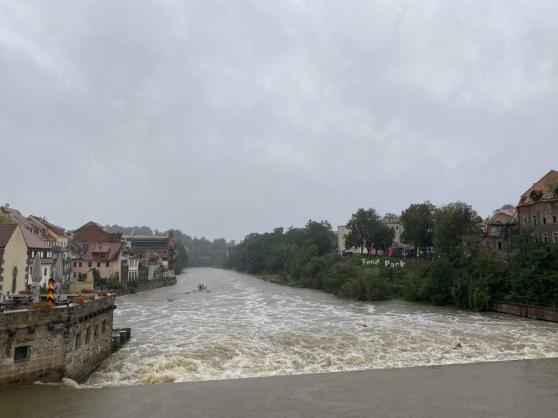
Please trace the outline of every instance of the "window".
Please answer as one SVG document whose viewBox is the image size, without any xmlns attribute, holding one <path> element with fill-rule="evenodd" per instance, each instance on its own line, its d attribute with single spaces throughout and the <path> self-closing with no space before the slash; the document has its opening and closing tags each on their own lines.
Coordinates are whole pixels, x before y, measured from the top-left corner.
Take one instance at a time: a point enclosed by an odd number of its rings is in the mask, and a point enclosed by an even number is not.
<svg viewBox="0 0 558 418">
<path fill-rule="evenodd" d="M 99 324 L 96 324 L 94 328 L 94 338 L 97 338 L 99 335 Z"/>
<path fill-rule="evenodd" d="M 105 319 L 102 323 L 102 329 L 101 327 L 102 333 L 103 334 L 107 333 L 106 332 L 107 324 Z"/>
<path fill-rule="evenodd" d="M 92 267 L 92 262 L 88 262 L 88 267 Z"/>
<path fill-rule="evenodd" d="M 543 217 L 542 219 L 542 223 L 545 224 L 546 224 L 546 217 Z"/>
<path fill-rule="evenodd" d="M 75 337 L 75 349 L 78 349 L 81 345 L 81 333 L 77 333 Z"/>
<path fill-rule="evenodd" d="M 553 223 L 557 223 L 557 216 L 553 216 Z"/>
<path fill-rule="evenodd" d="M 537 225 L 537 217 L 534 213 L 532 216 L 532 225 Z"/>
<path fill-rule="evenodd" d="M 538 234 L 536 233 L 534 234 L 533 235 L 534 241 L 537 242 L 538 242 Z"/>
<path fill-rule="evenodd" d="M 47 269 L 45 266 L 44 271 L 44 277 L 47 277 Z"/>
<path fill-rule="evenodd" d="M 76 272 L 73 272 L 73 278 L 76 278 Z"/>
<path fill-rule="evenodd" d="M 97 262 L 97 267 L 100 268 L 100 262 Z"/>
<path fill-rule="evenodd" d="M 17 285 L 17 277 L 18 271 L 17 266 L 14 266 L 12 272 L 12 294 L 15 294 Z"/>
<path fill-rule="evenodd" d="M 15 363 L 19 362 L 28 361 L 30 358 L 30 346 L 19 346 L 21 347 L 16 347 L 14 353 L 14 361 Z"/>
<path fill-rule="evenodd" d="M 553 235 L 553 242 L 558 244 L 558 232 L 554 232 Z"/>
<path fill-rule="evenodd" d="M 544 243 L 548 243 L 549 241 L 548 236 L 549 235 L 545 233 L 542 235 L 542 239 Z"/>
<path fill-rule="evenodd" d="M 91 326 L 87 327 L 85 337 L 85 344 L 88 344 L 90 342 L 91 336 Z"/>
<path fill-rule="evenodd" d="M 528 226 L 528 218 L 526 217 L 524 217 L 524 225 L 527 226 Z"/>
<path fill-rule="evenodd" d="M 74 262 L 73 265 L 74 268 L 77 267 L 77 262 Z"/>
<path fill-rule="evenodd" d="M 43 258 L 47 258 L 47 253 L 45 250 L 43 253 Z"/>
<path fill-rule="evenodd" d="M 79 267 L 82 267 L 82 262 L 79 262 Z"/>
<path fill-rule="evenodd" d="M 498 241 L 498 250 L 502 250 L 503 246 L 503 245 L 502 241 Z"/>
<path fill-rule="evenodd" d="M 109 265 L 109 262 L 106 262 L 106 266 L 108 269 Z"/>
</svg>

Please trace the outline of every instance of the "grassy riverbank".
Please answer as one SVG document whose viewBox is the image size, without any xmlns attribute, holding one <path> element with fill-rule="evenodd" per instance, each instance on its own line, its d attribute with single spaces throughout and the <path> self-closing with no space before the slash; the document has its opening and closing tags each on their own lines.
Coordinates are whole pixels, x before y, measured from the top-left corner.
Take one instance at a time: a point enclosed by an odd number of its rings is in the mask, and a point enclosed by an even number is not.
<svg viewBox="0 0 558 418">
<path fill-rule="evenodd" d="M 283 285 L 319 289 L 343 297 L 366 301 L 400 299 L 437 305 L 448 305 L 476 311 L 488 310 L 491 300 L 523 301 L 546 306 L 556 306 L 558 302 L 558 246 L 535 242 L 527 236 L 518 236 L 505 254 L 484 248 L 480 243 L 480 237 L 473 235 L 464 236 L 449 249 L 432 260 L 405 260 L 404 267 L 386 266 L 382 258 L 378 265 L 363 265 L 360 256 L 344 258 L 332 253 L 334 245 L 329 224 L 310 222 L 305 228 L 294 228 L 285 232 L 281 227 L 271 233 L 250 235 L 232 251 L 226 266 L 242 272 L 258 275 L 264 280 Z"/>
</svg>

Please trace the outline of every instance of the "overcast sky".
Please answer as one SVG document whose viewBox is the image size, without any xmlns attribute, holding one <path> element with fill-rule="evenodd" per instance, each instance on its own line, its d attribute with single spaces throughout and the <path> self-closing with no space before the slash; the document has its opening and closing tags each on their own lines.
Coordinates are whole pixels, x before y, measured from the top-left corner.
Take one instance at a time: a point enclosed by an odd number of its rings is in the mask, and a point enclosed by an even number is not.
<svg viewBox="0 0 558 418">
<path fill-rule="evenodd" d="M 93 219 L 103 224 L 148 225 L 161 229 L 176 227 L 191 235 L 237 239 L 252 231 L 263 232 L 278 226 L 302 225 L 307 219 L 328 219 L 334 226 L 344 223 L 358 207 L 373 207 L 382 212 L 399 212 L 411 203 L 430 200 L 437 205 L 463 199 L 484 216 L 506 203 L 517 203 L 520 194 L 549 170 L 558 168 L 558 1 L 347 0 L 343 1 L 266 0 L 222 1 L 0 1 L 0 199 L 27 214 L 40 215 L 69 229 Z"/>
</svg>

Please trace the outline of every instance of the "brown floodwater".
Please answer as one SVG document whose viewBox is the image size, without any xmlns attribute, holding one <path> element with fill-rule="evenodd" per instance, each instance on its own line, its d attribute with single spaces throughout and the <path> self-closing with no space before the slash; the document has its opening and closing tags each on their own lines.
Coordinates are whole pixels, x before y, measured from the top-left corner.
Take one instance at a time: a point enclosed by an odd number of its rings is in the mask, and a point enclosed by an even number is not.
<svg viewBox="0 0 558 418">
<path fill-rule="evenodd" d="M 340 299 L 320 291 L 285 287 L 265 282 L 253 276 L 225 270 L 208 268 L 191 268 L 179 277 L 175 286 L 118 298 L 114 322 L 119 326 L 132 327 L 133 338 L 129 344 L 102 364 L 83 386 L 88 387 L 126 386 L 141 384 L 196 381 L 386 368 L 558 357 L 558 324 L 526 319 L 494 313 L 481 314 L 404 302 L 366 303 Z M 208 292 L 195 291 L 199 283 L 207 286 Z"/>
</svg>

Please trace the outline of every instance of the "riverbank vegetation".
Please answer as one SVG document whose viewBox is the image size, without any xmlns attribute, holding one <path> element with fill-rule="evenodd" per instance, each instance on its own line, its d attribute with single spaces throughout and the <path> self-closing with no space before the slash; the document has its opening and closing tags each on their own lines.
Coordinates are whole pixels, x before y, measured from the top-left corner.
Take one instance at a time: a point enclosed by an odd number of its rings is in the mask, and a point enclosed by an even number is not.
<svg viewBox="0 0 558 418">
<path fill-rule="evenodd" d="M 336 253 L 336 236 L 329 222 L 310 220 L 303 228 L 276 228 L 273 232 L 249 235 L 230 251 L 224 266 L 255 275 L 276 283 L 319 289 L 341 296 L 364 301 L 384 300 L 396 298 L 439 305 L 449 305 L 477 311 L 487 310 L 491 300 L 521 301 L 556 307 L 558 299 L 558 246 L 533 241 L 528 234 L 514 236 L 506 252 L 497 252 L 482 246 L 482 220 L 468 204 L 457 202 L 437 208 L 427 202 L 412 205 L 401 215 L 405 231 L 403 238 L 406 242 L 424 250 L 434 248 L 432 259 L 405 259 L 403 267 L 386 264 L 382 255 L 378 264 L 364 265 L 360 257 L 342 257 Z M 373 209 L 359 209 L 348 222 L 349 230 L 348 243 L 357 247 L 374 245 L 384 251 L 393 237 L 384 227 Z"/>
</svg>

